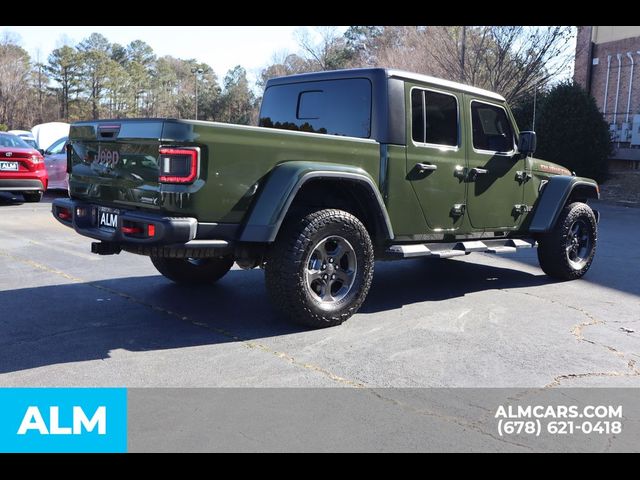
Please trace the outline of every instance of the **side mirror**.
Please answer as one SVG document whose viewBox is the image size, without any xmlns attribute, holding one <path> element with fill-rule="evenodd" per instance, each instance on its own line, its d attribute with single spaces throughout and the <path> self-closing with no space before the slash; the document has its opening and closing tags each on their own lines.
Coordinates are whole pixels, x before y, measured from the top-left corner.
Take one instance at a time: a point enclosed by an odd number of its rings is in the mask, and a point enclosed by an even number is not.
<svg viewBox="0 0 640 480">
<path fill-rule="evenodd" d="M 37 149 L 38 151 L 41 155 L 45 155 L 45 153 L 46 153 L 44 149 L 40 148 Z"/>
<path fill-rule="evenodd" d="M 532 154 L 536 151 L 537 142 L 536 133 L 533 131 L 524 131 L 520 133 L 518 147 L 519 152 L 527 156 Z"/>
</svg>

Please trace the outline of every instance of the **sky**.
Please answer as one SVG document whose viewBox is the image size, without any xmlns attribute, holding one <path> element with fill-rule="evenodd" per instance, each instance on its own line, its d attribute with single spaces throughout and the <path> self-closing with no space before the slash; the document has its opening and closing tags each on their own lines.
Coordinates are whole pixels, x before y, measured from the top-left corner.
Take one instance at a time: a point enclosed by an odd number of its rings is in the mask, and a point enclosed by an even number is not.
<svg viewBox="0 0 640 480">
<path fill-rule="evenodd" d="M 211 65 L 219 78 L 223 78 L 228 70 L 239 64 L 247 70 L 250 81 L 254 81 L 262 68 L 269 64 L 274 53 L 282 51 L 293 53 L 299 51 L 294 32 L 302 27 L 295 26 L 123 26 L 5 26 L 0 32 L 12 32 L 19 35 L 21 46 L 27 50 L 34 61 L 40 56 L 41 61 L 45 61 L 52 50 L 65 44 L 74 45 L 94 32 L 102 33 L 111 43 L 115 42 L 125 45 L 136 39 L 142 40 L 150 45 L 158 56 L 169 55 L 184 59 L 194 58 L 198 61 Z M 342 33 L 347 27 L 338 27 L 338 32 Z"/>
</svg>

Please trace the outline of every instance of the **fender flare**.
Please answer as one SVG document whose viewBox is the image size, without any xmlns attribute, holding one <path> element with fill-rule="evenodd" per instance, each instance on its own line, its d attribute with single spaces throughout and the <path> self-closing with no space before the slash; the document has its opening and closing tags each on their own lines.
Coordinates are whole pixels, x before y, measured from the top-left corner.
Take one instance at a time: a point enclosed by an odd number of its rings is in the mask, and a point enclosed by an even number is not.
<svg viewBox="0 0 640 480">
<path fill-rule="evenodd" d="M 265 179 L 258 192 L 247 217 L 239 237 L 239 242 L 253 242 L 264 243 L 273 242 L 292 203 L 301 187 L 309 181 L 323 178 L 341 180 L 358 183 L 367 189 L 374 200 L 372 207 L 377 209 L 377 213 L 382 220 L 381 225 L 383 234 L 389 239 L 395 238 L 386 208 L 378 188 L 369 174 L 361 168 L 338 164 L 319 162 L 291 161 L 277 165 Z"/>
<path fill-rule="evenodd" d="M 541 233 L 551 230 L 555 224 L 562 210 L 573 192 L 580 192 L 580 199 L 600 198 L 598 185 L 596 181 L 588 178 L 562 175 L 550 177 L 548 182 L 544 188 L 536 205 L 532 220 L 529 229 L 530 232 Z"/>
</svg>

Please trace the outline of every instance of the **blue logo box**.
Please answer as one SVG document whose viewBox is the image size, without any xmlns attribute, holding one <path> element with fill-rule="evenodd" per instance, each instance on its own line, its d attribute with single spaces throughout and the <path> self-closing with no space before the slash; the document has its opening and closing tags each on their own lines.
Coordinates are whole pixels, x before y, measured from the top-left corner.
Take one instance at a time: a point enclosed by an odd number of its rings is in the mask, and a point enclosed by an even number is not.
<svg viewBox="0 0 640 480">
<path fill-rule="evenodd" d="M 7 453 L 25 452 L 64 453 L 74 452 L 89 453 L 119 453 L 127 451 L 127 392 L 125 388 L 0 388 L 0 452 Z"/>
</svg>

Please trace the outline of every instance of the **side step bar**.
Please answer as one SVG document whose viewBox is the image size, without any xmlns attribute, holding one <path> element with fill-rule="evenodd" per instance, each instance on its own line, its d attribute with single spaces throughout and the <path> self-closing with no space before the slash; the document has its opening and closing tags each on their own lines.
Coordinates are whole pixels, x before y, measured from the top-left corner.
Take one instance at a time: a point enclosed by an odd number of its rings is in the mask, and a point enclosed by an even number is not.
<svg viewBox="0 0 640 480">
<path fill-rule="evenodd" d="M 438 258 L 447 258 L 465 255 L 472 252 L 499 253 L 510 253 L 525 248 L 533 248 L 537 246 L 536 240 L 531 239 L 493 239 L 489 240 L 482 240 L 464 241 L 453 243 L 439 243 L 396 245 L 392 245 L 386 252 L 390 257 L 397 258 L 409 258 L 426 256 L 430 256 Z"/>
</svg>

